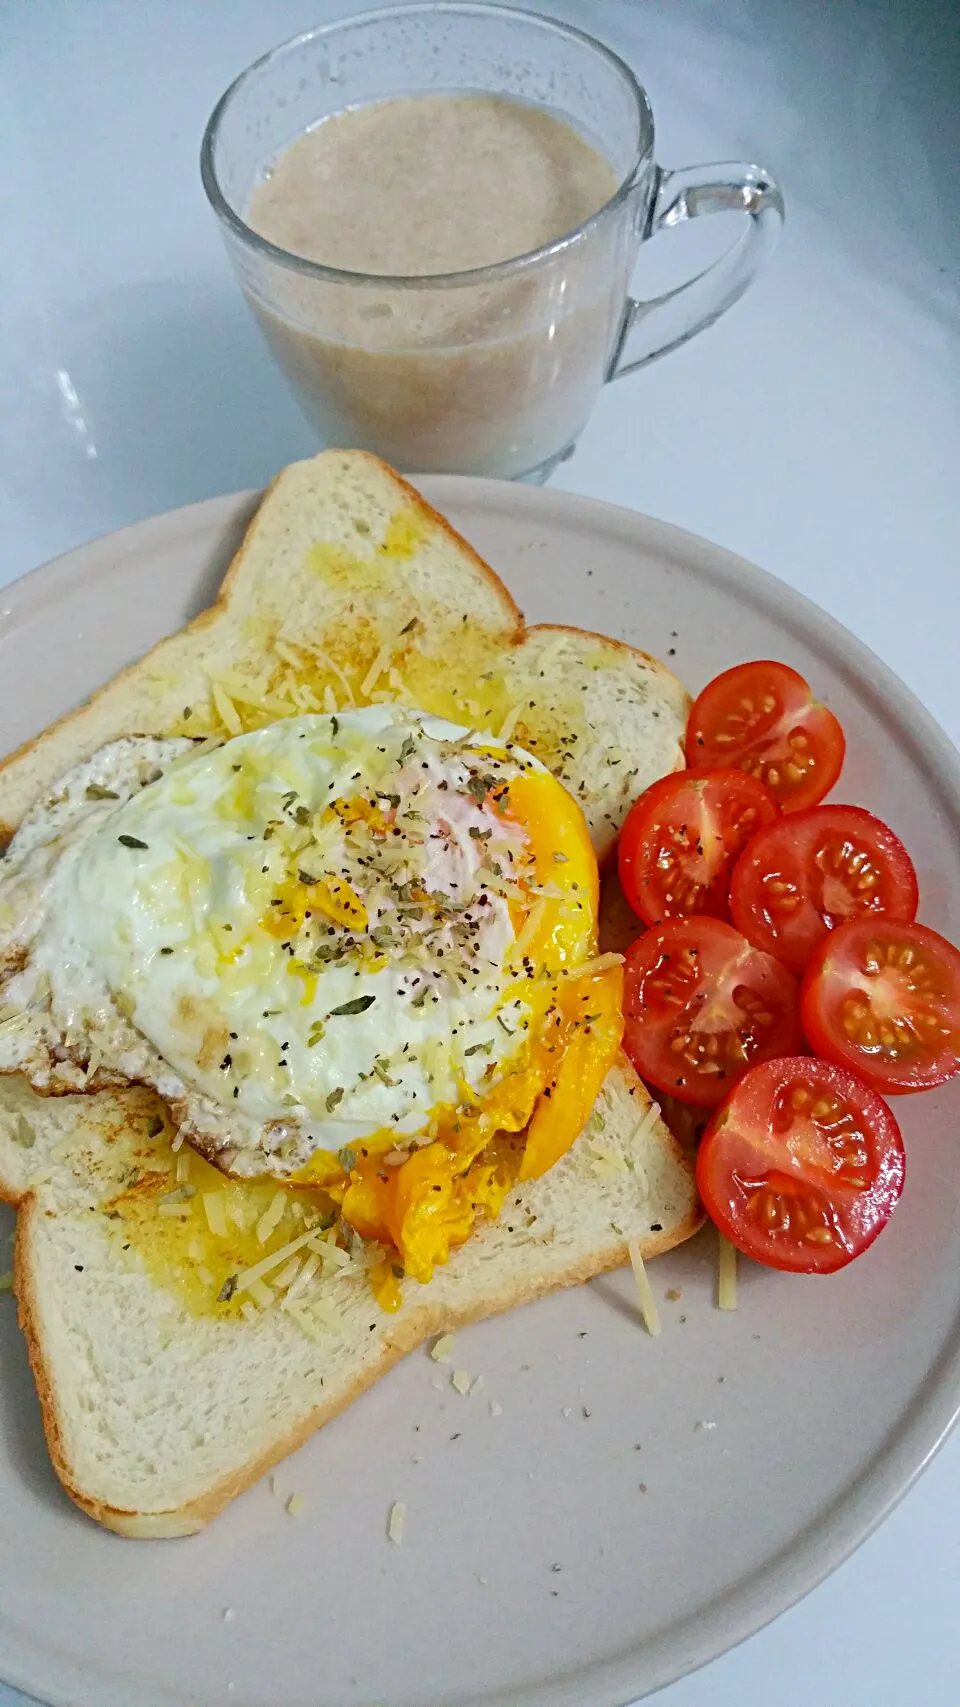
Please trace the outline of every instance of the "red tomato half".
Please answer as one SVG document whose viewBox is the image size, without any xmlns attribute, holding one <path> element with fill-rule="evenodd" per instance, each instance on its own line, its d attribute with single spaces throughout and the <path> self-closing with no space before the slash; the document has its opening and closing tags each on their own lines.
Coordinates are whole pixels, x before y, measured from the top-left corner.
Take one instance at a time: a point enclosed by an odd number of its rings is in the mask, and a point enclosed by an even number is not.
<svg viewBox="0 0 960 1707">
<path fill-rule="evenodd" d="M 808 1273 L 830 1273 L 850 1262 L 871 1244 L 890 1217 L 903 1188 L 904 1152 L 897 1121 L 880 1098 L 850 1070 L 806 1057 L 777 1059 L 751 1068 L 712 1118 L 699 1148 L 696 1171 L 698 1188 L 708 1212 L 723 1234 L 745 1254 L 773 1268 Z"/>
<path fill-rule="evenodd" d="M 801 973 L 826 931 L 867 912 L 905 921 L 914 919 L 918 902 L 917 878 L 909 855 L 897 836 L 876 817 L 856 806 L 826 804 L 786 816 L 757 833 L 735 865 L 731 881 L 730 906 L 735 924 L 750 941 Z"/>
<path fill-rule="evenodd" d="M 619 841 L 618 864 L 621 887 L 632 909 L 649 925 L 668 918 L 704 913 L 720 917 L 728 917 L 728 891 L 731 865 L 753 834 L 779 817 L 779 807 L 761 783 L 735 768 L 702 775 L 689 771 L 676 772 L 659 779 L 637 799 L 626 818 Z"/>
<path fill-rule="evenodd" d="M 851 921 L 829 934 L 814 952 L 803 981 L 802 1010 L 804 1030 L 815 1052 L 852 1068 L 885 1095 L 929 1089 L 960 1073 L 960 952 L 944 938 L 922 925 L 869 916 Z"/>
<path fill-rule="evenodd" d="M 796 671 L 777 661 L 761 660 L 736 666 L 720 674 L 703 689 L 690 712 L 686 740 L 687 765 L 700 771 L 733 766 L 759 778 L 787 812 L 808 807 L 820 801 L 836 781 L 842 767 L 845 745 L 842 729 L 833 713 L 813 700 L 809 684 Z"/>
<path fill-rule="evenodd" d="M 800 1045 L 798 988 L 791 974 L 772 957 L 755 949 L 732 926 L 712 918 L 675 920 L 647 931 L 631 946 L 626 958 L 624 992 L 624 1047 L 639 1074 L 681 1102 L 705 1107 L 717 1104 L 752 1062 L 796 1052 Z"/>
</svg>

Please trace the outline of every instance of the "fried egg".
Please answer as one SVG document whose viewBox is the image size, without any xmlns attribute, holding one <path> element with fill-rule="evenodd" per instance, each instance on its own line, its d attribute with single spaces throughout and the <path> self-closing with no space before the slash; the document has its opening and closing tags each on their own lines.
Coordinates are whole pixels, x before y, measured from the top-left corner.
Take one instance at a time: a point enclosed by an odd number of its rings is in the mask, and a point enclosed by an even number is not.
<svg viewBox="0 0 960 1707">
<path fill-rule="evenodd" d="M 131 1080 L 151 1084 L 169 1104 L 186 1139 L 227 1173 L 322 1183 L 356 1231 L 397 1247 L 409 1271 L 424 1279 L 469 1232 L 479 1212 L 493 1213 L 513 1179 L 544 1171 L 579 1133 L 620 1039 L 619 969 L 596 959 L 597 867 L 577 803 L 537 760 L 518 747 L 406 708 L 379 704 L 336 714 L 292 717 L 217 745 L 133 738 L 112 744 L 69 775 L 23 822 L 0 869 L 0 1071 L 23 1070 L 38 1090 L 64 1092 Z"/>
</svg>

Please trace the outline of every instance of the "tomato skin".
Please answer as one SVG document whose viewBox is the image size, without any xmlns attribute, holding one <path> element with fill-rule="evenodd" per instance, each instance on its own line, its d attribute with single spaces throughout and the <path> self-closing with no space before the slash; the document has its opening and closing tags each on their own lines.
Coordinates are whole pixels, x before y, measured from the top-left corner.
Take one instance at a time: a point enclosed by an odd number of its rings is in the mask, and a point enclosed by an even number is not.
<svg viewBox="0 0 960 1707">
<path fill-rule="evenodd" d="M 698 1189 L 710 1216 L 723 1234 L 745 1254 L 768 1266 L 791 1272 L 832 1274 L 866 1250 L 889 1220 L 902 1191 L 905 1172 L 904 1147 L 895 1117 L 876 1093 L 849 1069 L 806 1057 L 776 1059 L 751 1068 L 712 1117 L 699 1147 L 696 1169 Z"/>
<path fill-rule="evenodd" d="M 624 981 L 624 1047 L 639 1074 L 678 1101 L 700 1107 L 714 1107 L 751 1062 L 796 1052 L 801 1046 L 797 983 L 777 960 L 755 949 L 726 922 L 701 917 L 673 920 L 647 931 L 627 951 Z"/>
<path fill-rule="evenodd" d="M 759 777 L 787 813 L 817 804 L 835 783 L 843 765 L 845 742 L 842 728 L 833 713 L 813 699 L 809 684 L 798 672 L 775 660 L 758 660 L 731 667 L 706 685 L 692 707 L 687 725 L 686 756 L 689 767 L 701 771 L 733 766 Z"/>
<path fill-rule="evenodd" d="M 623 824 L 618 847 L 618 872 L 626 901 L 646 924 L 656 924 L 667 918 L 701 914 L 728 918 L 729 877 L 733 863 L 753 834 L 780 817 L 779 806 L 761 782 L 734 768 L 702 774 L 689 771 L 674 772 L 651 785 L 635 802 Z"/>
<path fill-rule="evenodd" d="M 852 1068 L 882 1094 L 903 1094 L 933 1088 L 960 1073 L 960 952 L 941 935 L 920 924 L 869 916 L 851 921 L 829 934 L 814 953 L 803 978 L 801 1001 L 803 1028 L 813 1050 L 824 1058 Z"/>
<path fill-rule="evenodd" d="M 756 946 L 773 954 L 799 974 L 828 930 L 867 912 L 905 921 L 914 920 L 919 899 L 916 873 L 905 847 L 891 829 L 863 808 L 838 804 L 826 804 L 789 814 L 756 834 L 738 859 L 730 881 L 730 910 L 736 927 Z"/>
</svg>

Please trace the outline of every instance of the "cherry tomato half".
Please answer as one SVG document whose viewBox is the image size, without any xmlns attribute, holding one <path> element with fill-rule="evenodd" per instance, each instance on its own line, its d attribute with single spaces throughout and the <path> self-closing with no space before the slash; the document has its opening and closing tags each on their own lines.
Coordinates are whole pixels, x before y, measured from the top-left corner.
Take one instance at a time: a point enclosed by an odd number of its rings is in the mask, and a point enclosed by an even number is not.
<svg viewBox="0 0 960 1707">
<path fill-rule="evenodd" d="M 793 976 L 772 957 L 754 948 L 732 926 L 712 918 L 675 920 L 649 930 L 632 945 L 626 956 L 624 991 L 624 1047 L 639 1075 L 682 1102 L 704 1107 L 717 1104 L 752 1062 L 798 1051 L 800 1044 L 798 989 Z"/>
<path fill-rule="evenodd" d="M 776 956 L 800 973 L 825 933 L 850 919 L 869 912 L 908 922 L 915 917 L 918 901 L 917 877 L 908 853 L 894 832 L 862 807 L 828 804 L 789 814 L 758 832 L 736 863 L 731 879 L 730 907 L 735 925 L 754 945 Z"/>
<path fill-rule="evenodd" d="M 622 889 L 633 910 L 649 925 L 664 919 L 702 913 L 727 918 L 729 879 L 733 862 L 754 833 L 780 817 L 779 807 L 763 785 L 740 770 L 728 769 L 700 775 L 690 771 L 675 772 L 658 780 L 636 800 L 625 821 L 618 846 L 618 867 Z"/>
<path fill-rule="evenodd" d="M 806 1057 L 771 1060 L 750 1069 L 712 1118 L 699 1148 L 696 1168 L 697 1184 L 706 1209 L 723 1234 L 745 1254 L 773 1268 L 808 1273 L 829 1273 L 849 1263 L 872 1243 L 893 1212 L 904 1183 L 904 1151 L 897 1122 L 880 1097 L 849 1069 Z"/>
<path fill-rule="evenodd" d="M 817 1054 L 858 1071 L 871 1086 L 887 1095 L 929 1089 L 960 1073 L 960 952 L 942 936 L 919 924 L 868 916 L 851 921 L 828 934 L 811 958 L 802 986 L 802 1019 L 807 1038 Z"/>
<path fill-rule="evenodd" d="M 817 804 L 834 784 L 842 767 L 845 749 L 843 730 L 833 713 L 813 700 L 809 684 L 793 669 L 777 661 L 760 660 L 733 667 L 714 678 L 697 697 L 688 719 L 685 753 L 689 767 L 701 771 L 733 766 L 759 778 L 787 812 Z"/>
</svg>

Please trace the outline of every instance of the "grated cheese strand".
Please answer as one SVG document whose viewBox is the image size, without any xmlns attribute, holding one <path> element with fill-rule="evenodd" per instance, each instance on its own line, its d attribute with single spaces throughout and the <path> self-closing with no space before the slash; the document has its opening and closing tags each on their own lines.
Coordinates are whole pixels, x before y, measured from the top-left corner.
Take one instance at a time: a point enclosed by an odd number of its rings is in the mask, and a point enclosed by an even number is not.
<svg viewBox="0 0 960 1707">
<path fill-rule="evenodd" d="M 625 956 L 619 953 L 609 952 L 597 956 L 592 959 L 572 968 L 563 970 L 563 976 L 570 981 L 574 981 L 586 977 L 592 977 L 612 967 L 624 964 Z"/>
<path fill-rule="evenodd" d="M 215 709 L 219 717 L 230 735 L 236 735 L 242 733 L 242 723 L 235 706 L 219 683 L 215 681 L 212 684 L 212 696 Z"/>
<path fill-rule="evenodd" d="M 509 709 L 498 731 L 497 737 L 499 741 L 506 745 L 510 742 L 524 710 L 524 702 L 518 702 Z"/>
<path fill-rule="evenodd" d="M 628 1251 L 639 1297 L 640 1311 L 645 1327 L 652 1337 L 660 1336 L 661 1326 L 659 1315 L 642 1256 L 640 1240 L 636 1239 L 629 1242 Z"/>
<path fill-rule="evenodd" d="M 318 649 L 316 655 L 318 665 L 329 669 L 332 674 L 339 680 L 344 692 L 346 706 L 353 708 L 356 704 L 355 697 L 349 681 L 345 673 L 327 653 Z"/>
<path fill-rule="evenodd" d="M 257 1224 L 256 1233 L 258 1243 L 265 1244 L 275 1230 L 283 1216 L 288 1201 L 287 1194 L 280 1188 L 275 1194 L 266 1210 L 260 1218 Z"/>
<path fill-rule="evenodd" d="M 519 965 L 527 951 L 542 927 L 547 909 L 547 903 L 539 899 L 530 911 L 519 936 L 515 941 L 510 951 L 511 961 Z"/>
<path fill-rule="evenodd" d="M 383 643 L 361 683 L 359 691 L 362 699 L 368 695 L 389 663 L 392 653 L 392 649 L 389 643 Z"/>
<path fill-rule="evenodd" d="M 318 1322 L 305 1305 L 284 1299 L 283 1306 L 307 1338 L 316 1343 L 320 1343 L 322 1336 Z"/>
<path fill-rule="evenodd" d="M 387 1532 L 389 1540 L 398 1545 L 402 1544 L 406 1518 L 406 1505 L 402 1502 L 395 1502 L 390 1509 L 388 1520 Z"/>
<path fill-rule="evenodd" d="M 303 1266 L 296 1278 L 289 1285 L 282 1304 L 282 1308 L 289 1308 L 306 1288 L 316 1273 L 320 1265 L 320 1258 L 315 1254 L 311 1254 L 305 1260 Z"/>
<path fill-rule="evenodd" d="M 274 1268 L 283 1264 L 300 1249 L 315 1239 L 316 1231 L 311 1229 L 263 1258 L 257 1264 L 237 1275 L 237 1291 L 249 1290 L 252 1283 L 257 1282 Z"/>
<path fill-rule="evenodd" d="M 718 1280 L 717 1305 L 720 1310 L 733 1311 L 738 1308 L 737 1289 L 737 1250 L 723 1235 L 718 1233 Z"/>
</svg>

